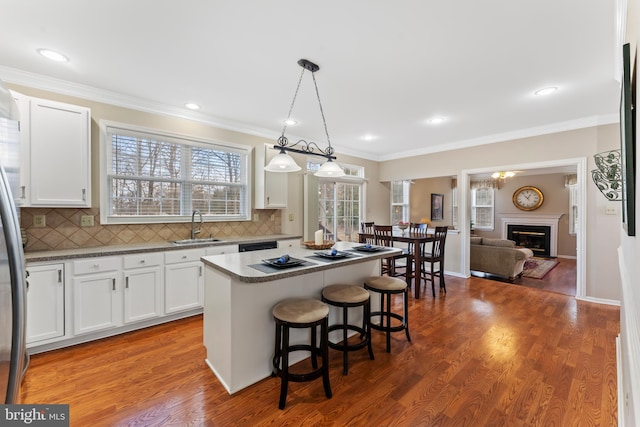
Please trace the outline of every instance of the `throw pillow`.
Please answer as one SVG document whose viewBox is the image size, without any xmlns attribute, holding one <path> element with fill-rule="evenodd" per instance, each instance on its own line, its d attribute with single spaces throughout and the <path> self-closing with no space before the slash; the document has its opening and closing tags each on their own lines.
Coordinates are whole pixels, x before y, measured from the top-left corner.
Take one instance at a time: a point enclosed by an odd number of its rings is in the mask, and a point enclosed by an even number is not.
<svg viewBox="0 0 640 427">
<path fill-rule="evenodd" d="M 482 244 L 485 245 L 491 246 L 506 247 L 514 247 L 515 245 L 515 241 L 503 239 L 494 239 L 484 238 Z"/>
</svg>

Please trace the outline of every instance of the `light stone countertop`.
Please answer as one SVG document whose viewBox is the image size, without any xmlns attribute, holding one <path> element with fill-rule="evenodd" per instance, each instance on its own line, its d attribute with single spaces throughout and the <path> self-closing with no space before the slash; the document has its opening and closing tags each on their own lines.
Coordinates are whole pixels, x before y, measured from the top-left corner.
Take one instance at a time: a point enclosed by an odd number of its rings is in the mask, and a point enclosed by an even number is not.
<svg viewBox="0 0 640 427">
<path fill-rule="evenodd" d="M 192 249 L 238 244 L 243 243 L 254 243 L 277 240 L 299 239 L 303 236 L 295 235 L 276 234 L 278 235 L 250 236 L 242 236 L 226 238 L 216 242 L 211 242 L 204 244 L 199 244 L 177 245 L 170 242 L 155 242 L 125 245 L 116 245 L 62 250 L 42 251 L 31 251 L 25 252 L 25 259 L 27 263 L 34 262 L 54 261 L 81 258 L 97 257 L 163 251 L 173 250 Z"/>
<path fill-rule="evenodd" d="M 345 258 L 333 259 L 323 259 L 313 255 L 317 252 L 323 252 L 318 250 L 308 249 L 302 245 L 298 247 L 272 249 L 259 251 L 206 256 L 201 258 L 205 265 L 221 272 L 234 279 L 247 283 L 267 282 L 329 269 L 388 257 L 403 252 L 400 248 L 387 248 L 381 251 L 373 252 L 349 251 L 354 247 L 363 244 L 348 242 L 338 242 L 333 246 L 339 251 L 344 251 L 354 255 Z M 306 265 L 280 269 L 263 268 L 266 272 L 256 269 L 251 265 L 264 265 L 263 260 L 267 259 L 278 258 L 286 253 L 291 257 L 307 261 Z"/>
</svg>

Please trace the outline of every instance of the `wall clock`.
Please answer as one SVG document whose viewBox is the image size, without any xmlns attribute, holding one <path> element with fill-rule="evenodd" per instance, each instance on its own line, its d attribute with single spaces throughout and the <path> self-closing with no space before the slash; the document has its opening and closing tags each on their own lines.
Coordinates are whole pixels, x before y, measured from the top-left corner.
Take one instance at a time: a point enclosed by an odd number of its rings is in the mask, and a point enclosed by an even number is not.
<svg viewBox="0 0 640 427">
<path fill-rule="evenodd" d="M 542 205 L 544 198 L 543 194 L 538 188 L 531 186 L 525 186 L 520 188 L 515 191 L 512 198 L 514 205 L 518 208 L 522 210 L 529 211 L 534 210 L 538 208 Z"/>
</svg>

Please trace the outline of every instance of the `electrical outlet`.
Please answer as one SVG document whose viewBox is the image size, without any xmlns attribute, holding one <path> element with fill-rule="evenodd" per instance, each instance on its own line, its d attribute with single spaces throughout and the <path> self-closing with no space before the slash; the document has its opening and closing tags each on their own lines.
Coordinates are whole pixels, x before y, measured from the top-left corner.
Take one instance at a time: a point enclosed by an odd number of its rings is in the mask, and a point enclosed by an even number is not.
<svg viewBox="0 0 640 427">
<path fill-rule="evenodd" d="M 34 215 L 33 218 L 33 226 L 36 227 L 46 227 L 46 215 Z"/>
<path fill-rule="evenodd" d="M 82 215 L 80 221 L 81 228 L 82 227 L 93 227 L 94 225 L 94 217 L 91 215 Z"/>
<path fill-rule="evenodd" d="M 253 221 L 255 222 L 259 222 L 260 218 L 259 220 L 259 214 L 254 214 L 253 217 Z"/>
<path fill-rule="evenodd" d="M 295 214 L 291 213 L 289 215 L 289 221 L 294 221 L 294 215 Z"/>
<path fill-rule="evenodd" d="M 616 215 L 617 213 L 617 211 L 616 206 L 610 205 L 606 206 L 605 207 L 605 214 L 610 215 Z"/>
<path fill-rule="evenodd" d="M 275 214 L 271 214 L 270 219 L 271 221 L 275 221 Z"/>
</svg>

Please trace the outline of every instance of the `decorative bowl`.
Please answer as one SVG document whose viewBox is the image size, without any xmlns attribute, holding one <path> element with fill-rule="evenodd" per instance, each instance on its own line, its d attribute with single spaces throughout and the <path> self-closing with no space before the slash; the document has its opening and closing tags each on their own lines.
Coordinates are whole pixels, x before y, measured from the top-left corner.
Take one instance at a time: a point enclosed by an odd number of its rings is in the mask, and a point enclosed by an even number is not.
<svg viewBox="0 0 640 427">
<path fill-rule="evenodd" d="M 324 240 L 322 244 L 315 244 L 315 241 L 304 241 L 303 243 L 308 249 L 321 250 L 326 249 L 330 249 L 335 243 L 334 241 L 326 240 Z"/>
</svg>

